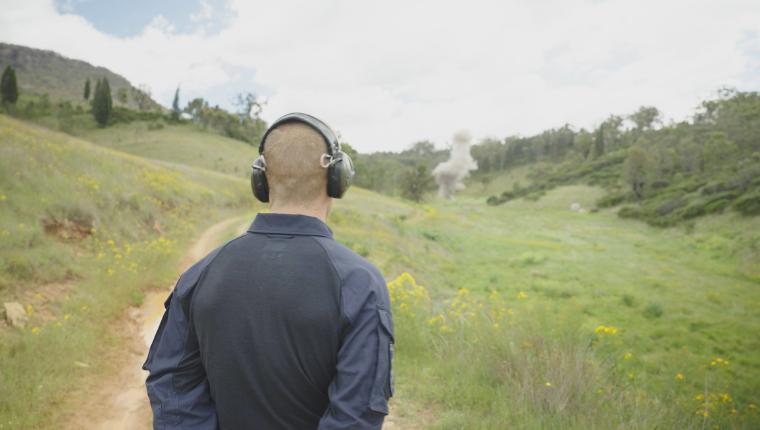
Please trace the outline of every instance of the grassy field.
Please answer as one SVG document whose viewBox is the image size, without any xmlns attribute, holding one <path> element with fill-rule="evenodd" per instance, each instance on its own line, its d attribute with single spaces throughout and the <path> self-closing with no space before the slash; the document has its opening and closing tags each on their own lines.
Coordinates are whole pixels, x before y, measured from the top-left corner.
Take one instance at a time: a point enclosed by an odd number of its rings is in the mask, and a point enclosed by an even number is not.
<svg viewBox="0 0 760 430">
<path fill-rule="evenodd" d="M 760 220 L 731 215 L 704 218 L 692 229 L 658 229 L 617 218 L 613 212 L 577 213 L 568 210 L 573 201 L 590 208 L 602 191 L 586 187 L 565 187 L 553 191 L 537 202 L 516 201 L 496 208 L 483 205 L 482 199 L 464 197 L 452 202 L 436 200 L 425 206 L 411 206 L 354 189 L 347 200 L 340 202 L 331 219 L 339 238 L 379 265 L 390 280 L 408 271 L 426 289 L 428 298 L 402 279 L 396 296 L 401 404 L 407 399 L 427 399 L 439 418 L 434 428 L 501 428 L 509 422 L 517 428 L 699 428 L 703 425 L 754 429 L 760 421 L 757 410 L 760 387 L 760 300 L 757 245 L 760 238 Z"/>
<path fill-rule="evenodd" d="M 730 214 L 700 218 L 694 225 L 662 230 L 616 216 L 614 212 L 579 213 L 568 210 L 572 202 L 588 208 L 603 194 L 600 189 L 578 186 L 557 188 L 536 202 L 518 200 L 494 207 L 485 204 L 483 195 L 525 178 L 519 170 L 485 185 L 475 184 L 454 202 L 433 198 L 420 206 L 354 187 L 336 206 L 329 221 L 338 239 L 379 266 L 390 282 L 397 336 L 395 415 L 410 428 L 460 429 L 529 428 L 758 428 L 760 381 L 760 243 L 760 219 Z M 0 169 L 1 299 L 15 298 L 30 306 L 31 322 L 25 331 L 0 330 L 0 428 L 34 428 L 49 425 L 60 395 L 88 372 L 74 363 L 97 363 L 99 351 L 119 345 L 106 326 L 129 304 L 139 302 L 143 288 L 168 282 L 184 243 L 204 222 L 253 205 L 245 180 L 221 173 L 243 176 L 254 148 L 179 125 L 151 131 L 144 122 L 78 133 L 97 145 L 0 116 Z M 63 293 L 50 293 L 52 286 L 61 285 Z"/>
</svg>

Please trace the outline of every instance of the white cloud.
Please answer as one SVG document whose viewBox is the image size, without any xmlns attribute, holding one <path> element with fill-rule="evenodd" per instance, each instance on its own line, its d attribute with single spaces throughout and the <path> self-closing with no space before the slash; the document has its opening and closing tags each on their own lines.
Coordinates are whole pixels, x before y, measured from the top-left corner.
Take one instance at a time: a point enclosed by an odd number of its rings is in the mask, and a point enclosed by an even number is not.
<svg viewBox="0 0 760 430">
<path fill-rule="evenodd" d="M 269 101 L 264 114 L 269 121 L 289 111 L 303 110 L 324 118 L 362 151 L 402 149 L 414 141 L 427 138 L 444 145 L 453 131 L 467 127 L 478 137 L 533 133 L 568 122 L 577 126 L 591 127 L 610 113 L 629 113 L 642 104 L 655 104 L 670 118 L 684 119 L 698 103 L 722 85 L 759 90 L 760 2 L 733 0 L 717 3 L 707 0 L 642 1 L 610 0 L 606 1 L 560 0 L 495 2 L 483 0 L 456 2 L 391 0 L 380 2 L 331 1 L 327 2 L 291 1 L 268 2 L 232 0 L 227 4 L 235 14 L 220 31 L 210 35 L 201 24 L 194 34 L 177 34 L 168 22 L 155 21 L 135 37 L 119 38 L 101 33 L 80 16 L 58 13 L 50 0 L 30 0 L 1 6 L 0 40 L 54 50 L 110 68 L 137 83 L 147 83 L 161 102 L 169 103 L 178 82 L 185 94 L 200 95 L 234 81 L 239 84 L 241 70 L 251 74 L 251 86 L 266 92 Z M 210 19 L 217 11 L 202 6 L 196 17 L 201 21 Z"/>
</svg>

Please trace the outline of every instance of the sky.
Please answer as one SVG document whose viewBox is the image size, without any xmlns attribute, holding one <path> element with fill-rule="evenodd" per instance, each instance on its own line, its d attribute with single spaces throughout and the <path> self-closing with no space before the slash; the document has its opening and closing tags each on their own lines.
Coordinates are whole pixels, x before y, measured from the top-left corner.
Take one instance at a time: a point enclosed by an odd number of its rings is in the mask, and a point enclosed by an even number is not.
<svg viewBox="0 0 760 430">
<path fill-rule="evenodd" d="M 701 101 L 714 96 L 717 89 L 728 86 L 743 90 L 760 90 L 760 0 L 539 0 L 469 1 L 259 0 L 131 0 L 0 0 L 0 41 L 51 50 L 109 68 L 137 85 L 148 85 L 155 99 L 168 107 L 178 85 L 183 103 L 197 96 L 231 110 L 235 93 L 252 92 L 267 100 L 262 116 L 269 122 L 290 111 L 303 111 L 320 117 L 340 133 L 343 139 L 362 152 L 402 150 L 419 140 L 430 140 L 440 147 L 447 147 L 456 131 L 466 129 L 477 139 L 533 134 L 568 123 L 577 127 L 593 128 L 611 114 L 627 115 L 643 105 L 655 105 L 667 120 L 687 120 Z"/>
</svg>

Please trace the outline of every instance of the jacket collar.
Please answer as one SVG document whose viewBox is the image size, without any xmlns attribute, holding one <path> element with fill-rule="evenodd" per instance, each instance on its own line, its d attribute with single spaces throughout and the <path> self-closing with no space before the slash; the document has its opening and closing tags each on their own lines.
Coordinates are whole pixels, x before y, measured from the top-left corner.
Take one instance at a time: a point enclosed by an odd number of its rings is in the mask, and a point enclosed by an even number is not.
<svg viewBox="0 0 760 430">
<path fill-rule="evenodd" d="M 319 219 L 311 216 L 302 215 L 271 213 L 258 213 L 256 217 L 248 231 L 252 233 L 295 235 L 320 236 L 332 238 L 333 234 L 329 227 Z"/>
</svg>

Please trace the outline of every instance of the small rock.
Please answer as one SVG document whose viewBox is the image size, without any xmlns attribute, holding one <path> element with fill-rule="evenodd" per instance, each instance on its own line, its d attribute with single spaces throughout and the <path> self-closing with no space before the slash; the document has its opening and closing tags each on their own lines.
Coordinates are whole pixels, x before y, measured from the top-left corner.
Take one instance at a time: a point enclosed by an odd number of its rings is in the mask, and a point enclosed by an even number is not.
<svg viewBox="0 0 760 430">
<path fill-rule="evenodd" d="M 24 328 L 28 321 L 28 317 L 23 307 L 20 303 L 16 302 L 5 302 L 4 305 L 5 314 L 5 318 L 7 322 L 11 327 L 20 328 Z"/>
</svg>

